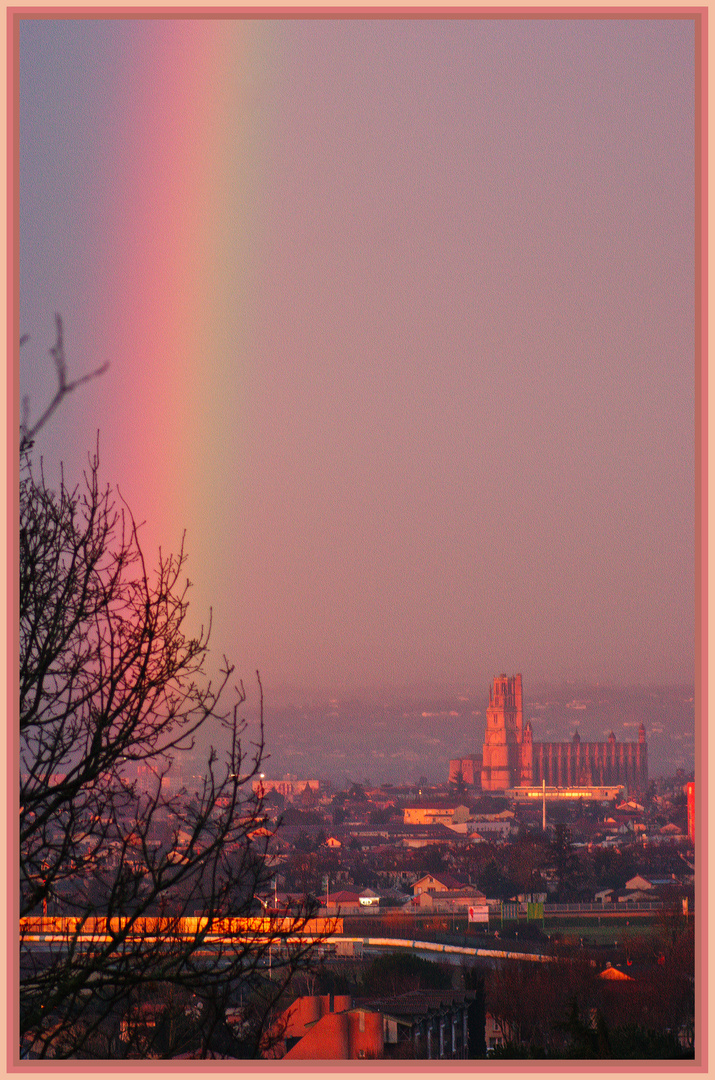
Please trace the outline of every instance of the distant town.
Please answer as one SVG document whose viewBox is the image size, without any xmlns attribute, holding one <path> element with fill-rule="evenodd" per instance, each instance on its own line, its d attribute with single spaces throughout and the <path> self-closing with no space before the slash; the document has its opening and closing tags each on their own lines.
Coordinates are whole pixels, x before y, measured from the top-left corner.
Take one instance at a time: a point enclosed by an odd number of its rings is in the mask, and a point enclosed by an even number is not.
<svg viewBox="0 0 715 1080">
<path fill-rule="evenodd" d="M 627 724 L 590 743 L 580 736 L 549 743 L 533 740 L 535 727 L 548 734 L 551 701 L 523 703 L 521 677 L 500 674 L 489 689 L 479 747 L 442 761 L 443 778 L 379 783 L 334 780 L 313 774 L 261 772 L 249 784 L 255 807 L 247 835 L 225 848 L 221 858 L 240 858 L 248 840 L 260 847 L 262 866 L 242 904 L 262 933 L 296 913 L 309 911 L 314 954 L 309 971 L 293 973 L 281 1013 L 275 1013 L 251 1055 L 283 1059 L 542 1057 L 693 1057 L 695 1042 L 695 770 L 678 766 L 671 775 L 651 774 L 646 726 L 634 704 Z M 165 798 L 136 847 L 108 828 L 102 846 L 101 871 L 112 880 L 122 867 L 141 876 L 163 850 L 180 860 L 193 846 L 172 809 L 172 793 L 198 791 L 205 778 L 179 757 L 161 783 Z M 116 1012 L 117 1046 L 131 1056 L 160 1056 L 167 1005 L 145 1003 L 139 1012 Z M 241 1039 L 246 981 L 238 980 L 222 1011 L 222 1038 L 211 1034 L 202 1053 L 226 1058 L 249 1056 Z M 26 930 L 30 956 L 72 910 L 75 886 L 70 883 Z M 207 909 L 187 892 L 170 934 L 200 931 Z M 222 950 L 249 926 L 250 919 L 219 919 L 207 943 Z M 267 940 L 259 965 L 268 986 L 284 945 Z M 565 706 L 580 715 L 595 710 L 593 700 L 571 697 Z M 149 789 L 157 777 L 151 766 L 138 765 L 135 778 Z M 356 732 L 333 730 L 333 747 L 344 745 Z M 652 699 L 653 712 L 665 728 L 663 696 Z M 78 923 L 69 929 L 80 942 L 86 929 Z M 186 996 L 181 1016 L 189 1016 L 194 998 Z M 612 718 L 606 694 L 597 707 Z M 523 721 L 530 709 L 542 719 Z"/>
</svg>

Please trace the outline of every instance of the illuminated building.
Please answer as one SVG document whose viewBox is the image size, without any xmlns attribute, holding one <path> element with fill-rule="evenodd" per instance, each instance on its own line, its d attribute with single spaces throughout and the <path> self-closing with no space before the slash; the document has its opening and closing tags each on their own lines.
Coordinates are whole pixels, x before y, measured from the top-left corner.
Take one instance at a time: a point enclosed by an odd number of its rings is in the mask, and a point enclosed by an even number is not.
<svg viewBox="0 0 715 1080">
<path fill-rule="evenodd" d="M 695 782 L 688 782 L 686 786 L 687 798 L 687 827 L 689 839 L 694 842 L 695 822 Z"/>
<path fill-rule="evenodd" d="M 609 786 L 581 786 L 565 788 L 535 786 L 531 785 L 504 790 L 505 796 L 519 801 L 539 803 L 545 797 L 546 801 L 557 801 L 572 802 L 582 799 L 586 801 L 610 801 L 620 796 L 623 792 L 623 785 Z"/>
<path fill-rule="evenodd" d="M 637 742 L 618 742 L 613 731 L 605 742 L 582 742 L 577 731 L 571 741 L 554 743 L 535 742 L 531 722 L 523 723 L 522 674 L 511 676 L 501 674 L 495 678 L 489 693 L 481 772 L 481 788 L 485 791 L 504 792 L 516 788 L 546 785 L 553 789 L 625 787 L 630 791 L 646 791 L 648 782 L 647 748 L 645 729 L 641 723 Z M 450 762 L 450 774 L 459 772 L 459 762 Z"/>
</svg>

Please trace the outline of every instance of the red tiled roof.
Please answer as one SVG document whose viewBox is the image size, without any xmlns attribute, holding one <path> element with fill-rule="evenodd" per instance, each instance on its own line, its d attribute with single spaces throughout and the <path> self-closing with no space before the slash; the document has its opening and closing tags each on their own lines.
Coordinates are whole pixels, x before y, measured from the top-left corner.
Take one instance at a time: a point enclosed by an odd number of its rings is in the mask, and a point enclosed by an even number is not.
<svg viewBox="0 0 715 1080">
<path fill-rule="evenodd" d="M 427 877 L 430 877 L 442 885 L 449 890 L 460 890 L 468 886 L 466 882 L 459 880 L 449 873 L 431 873 L 425 875 L 413 884 L 418 884 Z"/>
</svg>

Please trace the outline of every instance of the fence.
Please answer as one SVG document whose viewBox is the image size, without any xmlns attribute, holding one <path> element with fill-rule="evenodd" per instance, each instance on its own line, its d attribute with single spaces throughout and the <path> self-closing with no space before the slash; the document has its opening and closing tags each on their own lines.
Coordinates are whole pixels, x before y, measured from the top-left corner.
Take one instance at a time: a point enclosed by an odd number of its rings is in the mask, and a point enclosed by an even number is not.
<svg viewBox="0 0 715 1080">
<path fill-rule="evenodd" d="M 605 913 L 616 913 L 623 911 L 643 910 L 648 911 L 661 909 L 665 906 L 662 900 L 648 901 L 640 901 L 628 900 L 629 901 L 601 903 L 597 902 L 583 903 L 543 904 L 544 914 L 561 914 L 595 912 L 600 914 Z"/>
</svg>

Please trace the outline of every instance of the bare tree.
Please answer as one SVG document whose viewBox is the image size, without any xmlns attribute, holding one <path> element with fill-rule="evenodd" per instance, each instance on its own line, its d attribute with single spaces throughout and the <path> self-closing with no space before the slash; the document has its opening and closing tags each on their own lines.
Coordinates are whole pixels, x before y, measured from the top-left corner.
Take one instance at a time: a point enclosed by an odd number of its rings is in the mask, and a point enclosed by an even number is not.
<svg viewBox="0 0 715 1080">
<path fill-rule="evenodd" d="M 253 734 L 240 714 L 247 695 L 226 660 L 215 682 L 206 673 L 210 627 L 193 636 L 186 631 L 189 582 L 184 578 L 186 555 L 161 555 L 155 573 L 148 570 L 135 521 L 117 491 L 100 485 L 98 455 L 91 456 L 81 484 L 51 490 L 30 456 L 35 435 L 62 398 L 84 380 L 67 381 L 60 321 L 53 355 L 60 385 L 52 405 L 32 428 L 26 410 L 21 430 L 19 639 L 20 821 L 20 1036 L 24 1050 L 38 1056 L 170 1056 L 188 1051 L 208 1057 L 218 1029 L 233 1056 L 256 1056 L 269 1015 L 290 984 L 293 973 L 310 962 L 313 944 L 295 936 L 312 912 L 300 912 L 296 922 L 249 918 L 269 876 L 266 860 L 273 831 L 252 781 L 260 775 L 264 756 L 263 695 L 257 674 L 258 716 Z M 208 732 L 212 747 L 200 781 L 177 790 L 171 766 L 194 749 L 197 732 Z M 151 1023 L 140 1022 L 148 995 L 155 1013 Z M 233 1007 L 241 1022 L 228 1033 L 225 1018 Z"/>
</svg>

